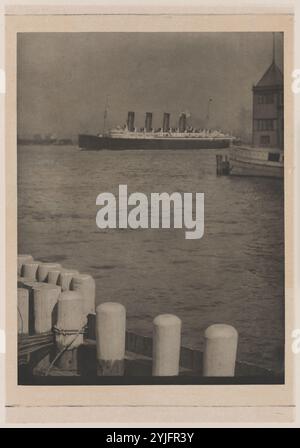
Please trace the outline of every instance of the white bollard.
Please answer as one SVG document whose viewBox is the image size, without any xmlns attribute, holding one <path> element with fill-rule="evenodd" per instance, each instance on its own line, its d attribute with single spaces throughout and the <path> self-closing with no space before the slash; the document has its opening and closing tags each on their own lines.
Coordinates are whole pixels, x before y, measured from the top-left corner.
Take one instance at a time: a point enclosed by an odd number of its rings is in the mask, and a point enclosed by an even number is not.
<svg viewBox="0 0 300 448">
<path fill-rule="evenodd" d="M 34 304 L 34 291 L 37 289 L 45 288 L 49 286 L 48 284 L 40 282 L 38 282 L 34 280 L 29 280 L 26 278 L 21 278 L 18 283 L 18 287 L 24 288 L 28 291 L 29 303 L 29 319 L 28 317 L 29 326 L 28 331 L 30 335 L 34 334 L 35 330 L 35 325 Z"/>
<path fill-rule="evenodd" d="M 77 290 L 81 292 L 84 300 L 84 313 L 87 317 L 88 314 L 95 313 L 95 281 L 91 275 L 85 274 L 77 274 L 71 279 L 70 289 L 75 291 Z"/>
<path fill-rule="evenodd" d="M 61 369 L 70 371 L 78 371 L 78 361 L 77 356 L 78 348 L 83 342 L 84 327 L 83 302 L 82 295 L 77 291 L 66 291 L 61 293 L 58 302 L 58 315 L 57 324 L 54 328 L 57 354 L 61 353 L 56 363 L 57 366 Z"/>
<path fill-rule="evenodd" d="M 28 262 L 33 261 L 33 257 L 30 255 L 18 255 L 17 259 L 18 269 L 18 276 L 22 276 L 22 268 L 25 262 Z"/>
<path fill-rule="evenodd" d="M 170 314 L 163 314 L 156 317 L 153 322 L 153 361 L 152 372 L 153 376 L 177 376 L 179 373 L 180 349 L 181 343 L 181 321 L 177 316 Z"/>
<path fill-rule="evenodd" d="M 60 286 L 51 285 L 47 284 L 47 287 L 41 287 L 33 288 L 34 314 L 34 329 L 37 334 L 41 333 L 50 332 L 53 327 L 57 322 L 57 307 L 56 307 L 61 290 Z"/>
<path fill-rule="evenodd" d="M 58 299 L 58 312 L 56 330 L 56 342 L 59 351 L 67 346 L 72 342 L 76 335 L 82 328 L 84 324 L 83 305 L 83 299 L 81 294 L 76 291 L 66 291 L 61 293 Z M 83 343 L 83 330 L 76 338 L 72 344 L 68 349 L 71 350 Z"/>
<path fill-rule="evenodd" d="M 237 350 L 238 340 L 238 333 L 234 327 L 224 324 L 215 324 L 207 328 L 204 335 L 205 339 L 203 361 L 203 376 L 208 377 L 233 377 L 235 372 L 235 367 Z"/>
<path fill-rule="evenodd" d="M 18 306 L 18 333 L 21 334 L 28 334 L 29 330 L 29 292 L 27 289 L 23 288 L 18 288 L 17 292 Z"/>
<path fill-rule="evenodd" d="M 39 265 L 43 262 L 37 261 L 28 261 L 23 264 L 23 267 L 22 276 L 27 279 L 30 280 L 36 281 L 37 279 L 37 272 Z"/>
<path fill-rule="evenodd" d="M 62 287 L 62 291 L 66 291 L 70 290 L 70 285 L 72 278 L 76 275 L 80 273 L 76 270 L 62 269 L 58 278 L 57 284 Z"/>
<path fill-rule="evenodd" d="M 51 268 L 48 273 L 48 275 L 47 280 L 48 284 L 52 284 L 57 285 L 59 277 L 61 273 L 62 268 L 58 269 L 53 269 Z"/>
<path fill-rule="evenodd" d="M 39 265 L 37 272 L 37 280 L 40 282 L 46 282 L 48 278 L 49 271 L 52 269 L 60 269 L 61 267 L 61 265 L 57 263 L 43 263 Z"/>
<path fill-rule="evenodd" d="M 126 328 L 126 311 L 124 306 L 118 303 L 112 302 L 106 302 L 97 306 L 96 313 L 96 333 L 97 355 L 97 375 L 102 376 L 122 376 L 124 372 L 125 344 Z"/>
</svg>

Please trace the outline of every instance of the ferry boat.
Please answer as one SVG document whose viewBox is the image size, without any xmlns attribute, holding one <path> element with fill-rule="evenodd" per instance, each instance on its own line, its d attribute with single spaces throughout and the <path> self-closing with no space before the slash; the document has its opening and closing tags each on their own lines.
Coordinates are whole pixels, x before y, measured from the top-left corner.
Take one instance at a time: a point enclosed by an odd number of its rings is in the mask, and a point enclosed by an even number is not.
<svg viewBox="0 0 300 448">
<path fill-rule="evenodd" d="M 245 176 L 253 176 L 270 177 L 283 178 L 284 172 L 284 154 L 283 150 L 276 148 L 259 148 L 243 146 L 239 146 L 237 147 L 231 147 L 229 151 L 229 157 L 230 163 L 229 169 L 230 175 Z"/>
</svg>

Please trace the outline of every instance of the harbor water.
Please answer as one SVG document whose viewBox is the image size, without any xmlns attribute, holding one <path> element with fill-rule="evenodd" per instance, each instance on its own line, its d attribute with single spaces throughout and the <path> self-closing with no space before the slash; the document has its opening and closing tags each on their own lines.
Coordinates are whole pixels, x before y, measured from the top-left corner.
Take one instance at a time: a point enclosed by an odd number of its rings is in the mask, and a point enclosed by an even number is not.
<svg viewBox="0 0 300 448">
<path fill-rule="evenodd" d="M 97 302 L 116 301 L 125 305 L 127 312 L 127 328 L 141 334 L 151 335 L 153 318 L 159 313 L 173 313 L 182 319 L 182 344 L 202 349 L 204 329 L 214 323 L 229 323 L 239 331 L 238 359 L 279 371 L 283 369 L 284 333 L 284 286 L 283 181 L 279 179 L 224 177 L 216 177 L 216 150 L 139 151 L 80 151 L 76 146 L 18 146 L 18 253 L 31 253 L 37 260 L 61 262 L 63 266 L 91 274 L 95 278 L 97 290 Z M 205 194 L 205 229 L 203 238 L 198 240 L 185 240 L 184 229 L 98 229 L 96 225 L 96 198 L 99 193 L 111 192 L 118 196 L 118 184 L 128 184 L 128 192 L 142 192 L 148 195 L 152 192 L 197 192 Z"/>
</svg>

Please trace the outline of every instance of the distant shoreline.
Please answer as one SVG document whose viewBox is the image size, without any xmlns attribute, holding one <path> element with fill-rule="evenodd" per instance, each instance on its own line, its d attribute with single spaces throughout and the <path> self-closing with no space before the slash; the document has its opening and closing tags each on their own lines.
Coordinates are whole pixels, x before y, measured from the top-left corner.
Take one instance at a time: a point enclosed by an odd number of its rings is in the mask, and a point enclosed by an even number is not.
<svg viewBox="0 0 300 448">
<path fill-rule="evenodd" d="M 69 138 L 55 139 L 22 139 L 18 138 L 17 143 L 17 144 L 22 145 L 72 145 L 74 144 L 73 140 Z"/>
</svg>

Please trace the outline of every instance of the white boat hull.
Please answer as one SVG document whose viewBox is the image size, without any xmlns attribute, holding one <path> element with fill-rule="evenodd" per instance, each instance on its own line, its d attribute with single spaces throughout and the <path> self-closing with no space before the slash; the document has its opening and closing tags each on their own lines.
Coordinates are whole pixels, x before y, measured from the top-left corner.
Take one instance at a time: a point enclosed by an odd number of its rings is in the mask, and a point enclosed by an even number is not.
<svg viewBox="0 0 300 448">
<path fill-rule="evenodd" d="M 249 148 L 238 147 L 234 148 L 231 148 L 229 157 L 230 169 L 230 175 L 243 176 L 253 176 L 268 177 L 283 178 L 284 173 L 283 152 L 277 149 L 263 148 Z M 277 160 L 269 160 L 272 159 L 279 159 Z"/>
</svg>

